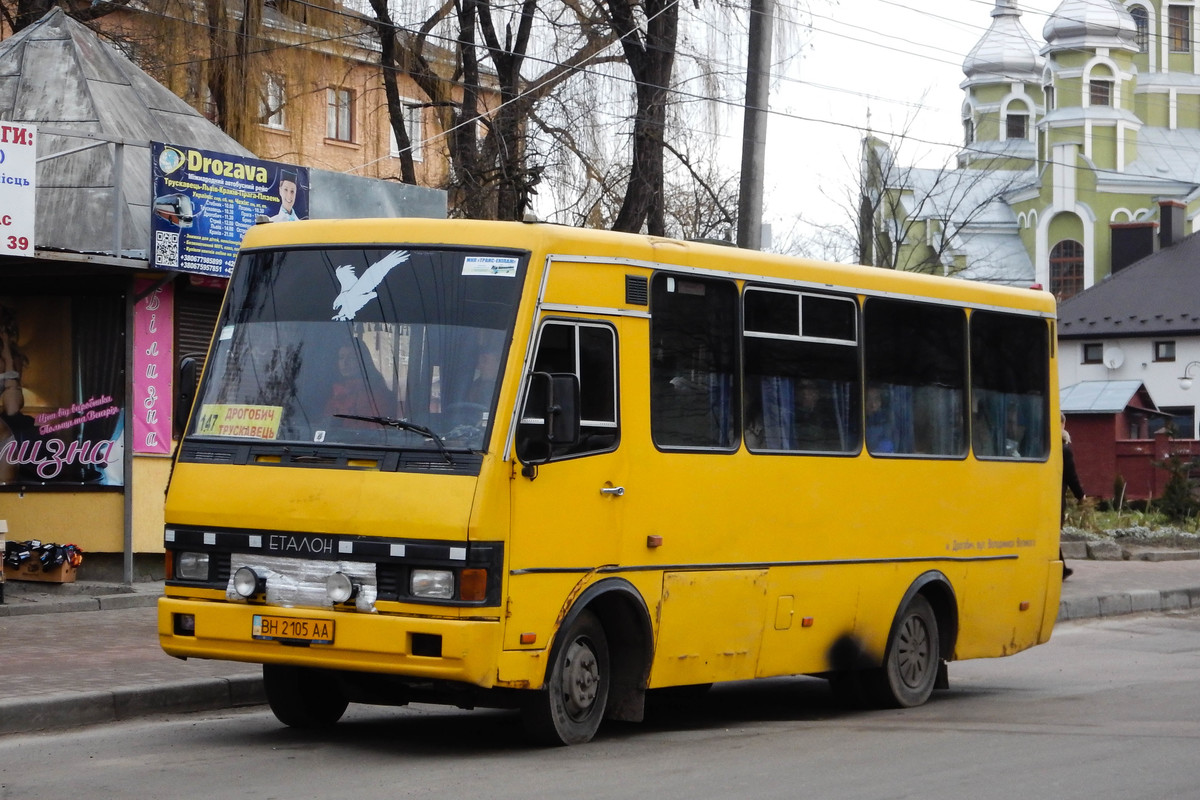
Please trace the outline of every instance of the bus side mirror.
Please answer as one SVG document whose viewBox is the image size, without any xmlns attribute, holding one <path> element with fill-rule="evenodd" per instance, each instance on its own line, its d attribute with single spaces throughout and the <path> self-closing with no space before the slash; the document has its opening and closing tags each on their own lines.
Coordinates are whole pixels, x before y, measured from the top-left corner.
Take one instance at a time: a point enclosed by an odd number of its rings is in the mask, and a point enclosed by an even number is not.
<svg viewBox="0 0 1200 800">
<path fill-rule="evenodd" d="M 530 374 L 525 409 L 519 429 L 517 456 L 526 465 L 522 473 L 532 476 L 534 466 L 552 461 L 556 448 L 567 447 L 578 443 L 580 435 L 579 384 L 577 376 L 567 373 L 534 372 Z"/>
<path fill-rule="evenodd" d="M 174 416 L 176 423 L 181 429 L 185 426 L 193 405 L 197 389 L 201 364 L 201 357 L 194 355 L 186 355 L 181 358 L 179 365 L 179 375 L 175 385 Z"/>
<path fill-rule="evenodd" d="M 580 413 L 579 409 L 580 391 L 577 375 L 571 374 L 552 374 L 548 376 L 550 382 L 546 412 L 545 436 L 550 445 L 573 445 L 578 443 L 580 435 Z"/>
</svg>

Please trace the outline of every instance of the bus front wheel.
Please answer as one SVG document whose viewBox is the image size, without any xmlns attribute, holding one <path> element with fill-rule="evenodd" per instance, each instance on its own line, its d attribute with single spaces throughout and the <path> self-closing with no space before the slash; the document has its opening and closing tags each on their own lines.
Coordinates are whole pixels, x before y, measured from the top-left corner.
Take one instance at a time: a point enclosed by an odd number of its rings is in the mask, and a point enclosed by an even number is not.
<svg viewBox="0 0 1200 800">
<path fill-rule="evenodd" d="M 917 594 L 905 606 L 888 646 L 883 666 L 873 671 L 870 681 L 873 685 L 873 694 L 879 705 L 894 708 L 919 706 L 927 701 L 936 685 L 940 661 L 939 633 L 935 614 L 927 599 Z"/>
<path fill-rule="evenodd" d="M 595 615 L 584 610 L 560 636 L 548 675 L 547 685 L 527 702 L 523 709 L 523 721 L 527 732 L 536 742 L 552 745 L 580 744 L 590 741 L 597 731 L 605 713 L 611 678 L 607 639 L 602 625 Z"/>
<path fill-rule="evenodd" d="M 348 705 L 348 701 L 330 676 L 318 670 L 283 665 L 263 664 L 264 689 L 270 708 L 279 721 L 290 727 L 305 729 L 325 728 L 333 725 L 342 717 Z"/>
</svg>

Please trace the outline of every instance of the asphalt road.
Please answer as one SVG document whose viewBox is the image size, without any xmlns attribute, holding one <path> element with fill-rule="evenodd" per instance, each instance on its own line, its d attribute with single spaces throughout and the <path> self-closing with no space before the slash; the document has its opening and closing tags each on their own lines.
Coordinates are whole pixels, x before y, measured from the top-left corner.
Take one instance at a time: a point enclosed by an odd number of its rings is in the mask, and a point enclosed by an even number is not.
<svg viewBox="0 0 1200 800">
<path fill-rule="evenodd" d="M 263 709 L 154 717 L 63 732 L 0 737 L 0 798 L 391 798 L 653 798 L 659 800 L 710 798 L 956 798 L 1088 798 L 1178 798 L 1194 796 L 1200 783 L 1200 611 L 1059 624 L 1050 644 L 1004 659 L 951 664 L 951 688 L 920 709 L 848 712 L 835 707 L 823 681 L 799 678 L 720 686 L 695 703 L 655 705 L 643 724 L 608 724 L 588 746 L 539 750 L 524 744 L 515 714 L 421 706 L 402 709 L 355 707 L 333 731 L 317 734 L 285 730 Z"/>
</svg>

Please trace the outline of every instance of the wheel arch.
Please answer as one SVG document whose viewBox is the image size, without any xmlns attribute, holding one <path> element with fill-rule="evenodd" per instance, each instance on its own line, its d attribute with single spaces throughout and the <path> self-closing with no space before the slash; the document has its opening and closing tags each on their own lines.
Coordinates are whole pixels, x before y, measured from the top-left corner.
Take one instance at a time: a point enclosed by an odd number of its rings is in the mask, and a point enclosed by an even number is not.
<svg viewBox="0 0 1200 800">
<path fill-rule="evenodd" d="M 956 648 L 959 625 L 957 598 L 950 580 L 939 570 L 930 570 L 917 577 L 908 588 L 897 607 L 889 632 L 888 643 L 893 641 L 903 613 L 914 596 L 922 594 L 932 607 L 938 627 L 939 647 L 939 656 L 944 660 L 950 660 Z"/>
<path fill-rule="evenodd" d="M 621 578 L 610 578 L 597 582 L 583 591 L 560 621 L 558 632 L 568 629 L 581 612 L 588 610 L 598 618 L 608 639 L 611 676 L 611 684 L 606 714 L 608 718 L 629 721 L 641 721 L 644 713 L 644 703 L 651 662 L 653 635 L 649 611 L 641 594 L 630 582 Z M 549 670 L 563 642 L 557 632 L 548 659 L 545 680 L 549 682 Z"/>
</svg>

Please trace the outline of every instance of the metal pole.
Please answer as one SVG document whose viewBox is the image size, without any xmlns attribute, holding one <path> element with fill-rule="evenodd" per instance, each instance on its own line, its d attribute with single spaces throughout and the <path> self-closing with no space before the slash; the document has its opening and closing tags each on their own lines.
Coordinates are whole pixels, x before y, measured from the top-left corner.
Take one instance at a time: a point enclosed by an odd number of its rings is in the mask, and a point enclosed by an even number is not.
<svg viewBox="0 0 1200 800">
<path fill-rule="evenodd" d="M 747 68 L 740 192 L 739 193 L 737 246 L 750 249 L 762 249 L 762 218 L 767 116 L 769 97 L 772 33 L 772 0 L 751 0 Z"/>
<path fill-rule="evenodd" d="M 128 283 L 125 298 L 125 333 L 124 337 L 125 367 L 124 374 L 126 411 L 124 417 L 122 438 L 123 442 L 122 466 L 123 472 L 123 541 L 122 582 L 126 585 L 132 585 L 134 577 L 133 536 L 134 520 L 133 487 L 133 455 L 132 416 L 134 412 L 133 378 L 134 360 L 132 347 L 134 339 L 134 285 L 132 277 Z"/>
</svg>

